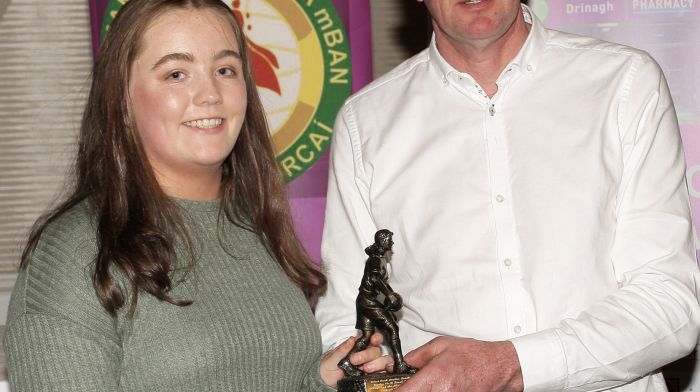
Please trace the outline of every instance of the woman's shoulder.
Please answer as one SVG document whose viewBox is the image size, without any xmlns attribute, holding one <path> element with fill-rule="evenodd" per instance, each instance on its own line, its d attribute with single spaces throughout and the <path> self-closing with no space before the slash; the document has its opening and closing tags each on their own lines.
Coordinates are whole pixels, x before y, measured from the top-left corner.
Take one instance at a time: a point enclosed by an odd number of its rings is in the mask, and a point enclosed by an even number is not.
<svg viewBox="0 0 700 392">
<path fill-rule="evenodd" d="M 90 279 L 94 260 L 97 254 L 97 231 L 94 216 L 87 202 L 83 201 L 75 205 L 52 219 L 43 229 L 34 248 L 30 253 L 24 273 L 29 281 L 58 283 L 63 277 L 72 280 L 71 284 L 76 284 L 75 278 L 79 277 L 83 285 L 91 285 Z"/>
<path fill-rule="evenodd" d="M 86 252 L 94 253 L 96 251 L 97 233 L 97 227 L 95 215 L 87 201 L 82 201 L 57 216 L 48 223 L 44 228 L 41 234 L 35 251 L 52 250 L 68 254 L 72 257 L 80 255 Z"/>
<path fill-rule="evenodd" d="M 104 312 L 96 296 L 92 281 L 92 273 L 97 250 L 96 243 L 96 231 L 93 216 L 86 202 L 81 202 L 51 220 L 44 228 L 35 247 L 31 253 L 25 267 L 21 269 L 12 296 L 8 319 L 14 319 L 28 313 L 81 321 L 87 313 L 95 321 L 103 317 Z"/>
</svg>

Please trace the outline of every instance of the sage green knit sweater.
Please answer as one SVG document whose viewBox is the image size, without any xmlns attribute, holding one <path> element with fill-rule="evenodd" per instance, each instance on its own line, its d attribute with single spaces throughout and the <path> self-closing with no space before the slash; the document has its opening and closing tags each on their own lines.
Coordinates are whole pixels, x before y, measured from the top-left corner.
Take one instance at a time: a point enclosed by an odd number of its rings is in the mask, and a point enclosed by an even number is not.
<svg viewBox="0 0 700 392">
<path fill-rule="evenodd" d="M 20 272 L 10 303 L 5 341 L 9 381 L 13 392 L 64 391 L 142 391 L 146 392 L 199 391 L 334 391 L 322 383 L 319 374 L 321 343 L 316 323 L 302 293 L 289 279 L 264 249 L 256 235 L 225 222 L 217 233 L 218 202 L 177 201 L 188 213 L 198 257 L 197 265 L 170 293 L 176 297 L 195 301 L 190 306 L 180 307 L 162 302 L 147 294 L 140 295 L 136 314 L 131 319 L 122 308 L 114 318 L 105 311 L 96 297 L 91 278 L 96 250 L 94 221 L 84 202 L 62 216 L 45 230 L 28 267 Z"/>
</svg>

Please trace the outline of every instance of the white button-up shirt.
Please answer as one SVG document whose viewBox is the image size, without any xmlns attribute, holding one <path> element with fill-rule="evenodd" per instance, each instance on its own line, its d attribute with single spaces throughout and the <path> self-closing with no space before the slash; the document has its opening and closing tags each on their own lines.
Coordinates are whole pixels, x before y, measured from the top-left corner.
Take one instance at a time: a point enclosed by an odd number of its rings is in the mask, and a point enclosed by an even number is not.
<svg viewBox="0 0 700 392">
<path fill-rule="evenodd" d="M 346 101 L 337 119 L 333 142 L 322 253 L 330 287 L 316 309 L 326 349 L 355 333 L 355 299 L 366 259 L 363 249 L 372 243 L 375 231 L 384 227 L 396 233 L 389 282 L 405 301 L 398 324 L 405 353 L 441 334 L 488 340 L 512 340 L 520 359 L 526 391 L 595 390 L 617 387 L 625 391 L 665 391 L 664 379 L 655 369 L 692 351 L 699 332 L 698 277 L 679 129 L 667 85 L 658 65 L 642 51 L 593 39 L 548 30 L 524 7 L 532 31 L 522 49 L 500 74 L 497 93 L 490 99 L 470 75 L 458 72 L 441 57 L 434 43 Z"/>
</svg>

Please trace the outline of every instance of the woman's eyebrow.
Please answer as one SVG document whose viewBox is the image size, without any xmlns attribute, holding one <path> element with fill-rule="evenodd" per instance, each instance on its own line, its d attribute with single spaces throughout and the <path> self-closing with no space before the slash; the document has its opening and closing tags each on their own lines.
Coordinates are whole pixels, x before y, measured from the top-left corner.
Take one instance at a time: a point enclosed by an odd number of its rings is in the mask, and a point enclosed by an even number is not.
<svg viewBox="0 0 700 392">
<path fill-rule="evenodd" d="M 162 57 L 153 65 L 151 69 L 153 70 L 159 67 L 168 62 L 180 60 L 181 61 L 194 62 L 194 56 L 190 53 L 185 53 L 177 52 L 168 54 Z M 227 49 L 219 51 L 214 57 L 214 60 L 218 60 L 227 57 L 233 57 L 239 60 L 241 59 L 240 54 L 234 50 Z"/>
<path fill-rule="evenodd" d="M 194 56 L 190 53 L 171 53 L 162 57 L 153 65 L 151 69 L 153 70 L 159 67 L 168 62 L 177 60 L 190 62 L 194 62 Z"/>
<path fill-rule="evenodd" d="M 214 60 L 218 60 L 227 57 L 233 57 L 240 60 L 241 58 L 240 54 L 236 51 L 228 49 L 220 51 L 217 55 L 214 56 Z"/>
</svg>

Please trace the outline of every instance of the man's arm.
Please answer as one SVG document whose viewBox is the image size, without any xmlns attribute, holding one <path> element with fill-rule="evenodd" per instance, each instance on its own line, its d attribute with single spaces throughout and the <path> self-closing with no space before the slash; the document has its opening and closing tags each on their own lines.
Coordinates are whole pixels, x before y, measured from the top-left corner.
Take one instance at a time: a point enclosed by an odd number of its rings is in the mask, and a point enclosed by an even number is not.
<svg viewBox="0 0 700 392">
<path fill-rule="evenodd" d="M 363 181 L 364 175 L 361 163 L 360 142 L 355 128 L 356 124 L 351 106 L 347 103 L 341 110 L 336 121 L 331 151 L 326 211 L 322 247 L 323 266 L 328 278 L 328 290 L 319 300 L 315 312 L 321 331 L 325 351 L 355 334 L 356 311 L 354 302 L 357 295 L 357 288 L 362 279 L 366 257 L 363 249 L 371 243 L 376 229 L 368 207 L 368 185 Z"/>
<path fill-rule="evenodd" d="M 526 389 L 535 391 L 556 389 L 573 390 L 592 390 L 612 387 L 635 380 L 690 352 L 696 345 L 700 323 L 700 311 L 697 288 L 700 282 L 696 258 L 685 173 L 685 165 L 677 120 L 666 82 L 657 64 L 650 57 L 642 57 L 630 67 L 619 108 L 619 119 L 624 167 L 617 197 L 617 227 L 611 254 L 611 260 L 619 286 L 618 290 L 582 312 L 574 319 L 563 320 L 557 328 L 513 339 L 522 366 Z M 541 360 L 549 358 L 547 366 L 542 366 Z"/>
</svg>

